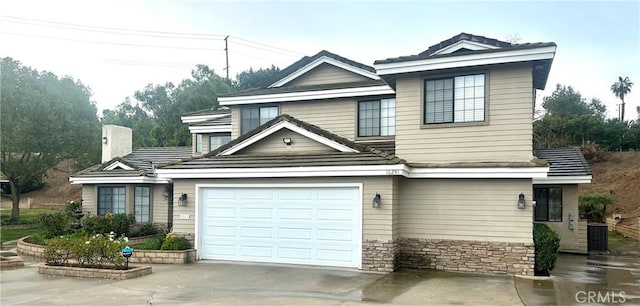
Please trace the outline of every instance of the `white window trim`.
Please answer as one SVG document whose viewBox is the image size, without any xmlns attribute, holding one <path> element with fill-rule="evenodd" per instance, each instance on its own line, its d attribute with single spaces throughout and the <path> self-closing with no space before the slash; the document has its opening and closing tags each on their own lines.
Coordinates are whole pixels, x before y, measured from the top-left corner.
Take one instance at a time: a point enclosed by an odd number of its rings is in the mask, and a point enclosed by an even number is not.
<svg viewBox="0 0 640 306">
<path fill-rule="evenodd" d="M 104 170 L 113 170 L 119 168 L 123 169 L 124 170 L 133 170 L 135 169 L 119 161 L 117 161 L 104 168 Z"/>
<path fill-rule="evenodd" d="M 306 73 L 322 64 L 329 64 L 342 69 L 358 74 L 371 79 L 376 80 L 381 79 L 377 74 L 345 63 L 326 56 L 322 56 L 294 72 L 275 82 L 269 86 L 269 88 L 280 87 L 290 82 Z"/>
<path fill-rule="evenodd" d="M 461 49 L 467 49 L 475 51 L 481 50 L 494 49 L 498 49 L 499 47 L 478 42 L 470 41 L 466 40 L 462 40 L 455 43 L 449 46 L 443 48 L 431 54 L 431 55 L 448 54 L 455 52 Z"/>
<path fill-rule="evenodd" d="M 382 63 L 375 65 L 378 75 L 386 75 L 435 70 L 497 64 L 553 59 L 555 54 L 556 48 L 555 46 L 544 47 L 520 50 L 508 50 L 497 52 L 441 57 L 429 58 L 407 61 L 388 63 Z"/>
<path fill-rule="evenodd" d="M 423 89 L 422 112 L 421 116 L 422 118 L 421 127 L 435 127 L 470 124 L 479 124 L 488 122 L 488 105 L 487 101 L 488 97 L 488 73 L 484 72 L 475 72 L 468 74 L 454 74 L 449 76 L 423 80 Z M 456 98 L 455 94 L 456 78 L 470 76 L 475 76 L 478 75 L 483 75 L 484 82 L 483 87 L 484 87 L 483 104 L 483 120 L 473 121 L 455 121 L 456 115 Z M 432 81 L 445 80 L 448 79 L 452 79 L 453 84 L 452 91 L 452 100 L 451 100 L 453 112 L 451 122 L 439 122 L 427 123 L 426 120 L 426 94 L 427 82 Z"/>
<path fill-rule="evenodd" d="M 200 250 L 202 246 L 200 236 L 200 216 L 202 215 L 200 203 L 201 193 L 204 188 L 250 188 L 254 187 L 267 188 L 305 188 L 324 187 L 328 188 L 335 187 L 357 187 L 361 204 L 358 206 L 356 219 L 359 223 L 357 237 L 362 237 L 364 224 L 363 219 L 363 208 L 366 203 L 364 203 L 364 191 L 362 183 L 309 183 L 305 184 L 299 183 L 295 183 L 289 184 L 286 183 L 282 184 L 195 184 L 195 235 L 194 240 L 196 244 L 196 250 Z M 362 245 L 359 243 L 358 254 L 360 259 L 362 256 Z M 201 260 L 200 252 L 197 252 L 197 260 Z M 358 268 L 362 268 L 362 262 L 360 262 Z"/>
<path fill-rule="evenodd" d="M 375 85 L 377 86 L 358 87 L 339 89 L 335 89 L 312 91 L 308 91 L 288 93 L 258 95 L 231 97 L 222 97 L 218 98 L 220 105 L 232 105 L 255 104 L 282 102 L 289 102 L 315 100 L 322 99 L 369 96 L 382 95 L 394 95 L 396 92 L 387 85 Z"/>
<path fill-rule="evenodd" d="M 358 151 L 317 134 L 306 130 L 298 126 L 287 121 L 282 121 L 268 128 L 230 148 L 218 154 L 219 155 L 230 155 L 241 150 L 278 131 L 285 128 L 332 148 L 342 152 L 348 152 L 357 153 Z"/>
<path fill-rule="evenodd" d="M 194 134 L 195 138 L 194 151 L 196 153 L 203 153 L 204 148 L 203 145 L 203 138 L 204 138 L 202 134 Z M 200 146 L 200 150 L 198 150 L 198 145 Z M 198 137 L 201 140 L 199 141 L 198 142 Z"/>
</svg>

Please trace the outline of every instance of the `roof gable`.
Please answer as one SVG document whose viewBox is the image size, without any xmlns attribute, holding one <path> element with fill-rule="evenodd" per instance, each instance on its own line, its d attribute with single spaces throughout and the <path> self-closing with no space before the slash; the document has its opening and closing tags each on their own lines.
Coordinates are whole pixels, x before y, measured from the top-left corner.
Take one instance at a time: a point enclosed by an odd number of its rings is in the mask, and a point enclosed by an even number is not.
<svg viewBox="0 0 640 306">
<path fill-rule="evenodd" d="M 381 78 L 376 74 L 374 68 L 340 56 L 336 54 L 324 50 L 311 57 L 304 57 L 295 63 L 282 70 L 280 74 L 276 77 L 276 81 L 271 84 L 269 88 L 284 86 L 322 65 L 327 64 L 372 80 L 377 80 Z"/>
<path fill-rule="evenodd" d="M 134 170 L 134 168 L 121 161 L 116 161 L 104 167 L 103 170 L 109 171 L 112 170 L 116 169 L 125 170 Z"/>
<path fill-rule="evenodd" d="M 236 155 L 241 154 L 254 155 L 277 154 L 305 154 L 320 153 L 337 152 L 338 150 L 323 143 L 302 135 L 287 128 L 283 128 L 237 152 Z"/>
<path fill-rule="evenodd" d="M 513 45 L 510 43 L 487 37 L 464 33 L 461 33 L 453 37 L 431 46 L 425 51 L 419 54 L 422 56 L 426 55 L 431 56 L 443 54 L 450 54 L 459 51 L 474 51 L 495 49 L 507 47 L 511 47 Z"/>
</svg>

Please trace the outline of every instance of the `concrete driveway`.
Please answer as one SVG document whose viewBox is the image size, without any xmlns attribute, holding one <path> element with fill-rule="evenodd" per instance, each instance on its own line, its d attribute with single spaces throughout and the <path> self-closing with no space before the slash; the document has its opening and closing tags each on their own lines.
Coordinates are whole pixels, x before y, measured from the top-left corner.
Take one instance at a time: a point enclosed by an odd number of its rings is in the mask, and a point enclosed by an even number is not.
<svg viewBox="0 0 640 306">
<path fill-rule="evenodd" d="M 516 291 L 513 278 L 450 273 L 426 270 L 403 270 L 389 274 L 374 274 L 355 271 L 287 266 L 202 262 L 185 265 L 153 265 L 153 274 L 134 279 L 120 281 L 47 276 L 39 275 L 33 261 L 21 269 L 0 272 L 0 305 L 27 305 L 102 305 L 191 304 L 254 305 L 277 304 L 292 305 L 381 304 L 425 305 L 522 305 Z"/>
<path fill-rule="evenodd" d="M 516 286 L 520 296 L 527 306 L 548 305 L 582 305 L 607 304 L 640 305 L 640 257 L 591 256 L 560 254 L 551 278 L 537 279 L 516 278 Z"/>
</svg>

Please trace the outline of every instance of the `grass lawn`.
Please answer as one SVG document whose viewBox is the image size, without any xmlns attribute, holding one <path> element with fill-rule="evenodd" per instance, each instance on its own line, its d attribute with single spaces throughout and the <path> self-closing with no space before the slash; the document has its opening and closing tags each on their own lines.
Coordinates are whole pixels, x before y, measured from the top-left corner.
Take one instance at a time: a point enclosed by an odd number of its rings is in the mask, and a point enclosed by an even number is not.
<svg viewBox="0 0 640 306">
<path fill-rule="evenodd" d="M 608 240 L 609 252 L 613 255 L 627 255 L 631 252 L 636 252 L 640 251 L 640 242 L 624 236 L 617 232 L 611 231 L 608 236 Z"/>
<path fill-rule="evenodd" d="M 52 212 L 52 210 L 46 209 L 20 209 L 20 218 L 18 222 L 10 221 L 9 220 L 11 217 L 11 210 L 0 210 L 0 224 L 4 225 L 13 224 L 32 224 L 36 223 L 36 216 L 40 214 L 45 213 Z"/>
<path fill-rule="evenodd" d="M 4 228 L 0 229 L 0 239 L 1 243 L 3 243 L 9 241 L 16 240 L 23 237 L 31 235 L 41 230 L 37 229 L 39 228 L 21 229 L 7 229 Z"/>
</svg>

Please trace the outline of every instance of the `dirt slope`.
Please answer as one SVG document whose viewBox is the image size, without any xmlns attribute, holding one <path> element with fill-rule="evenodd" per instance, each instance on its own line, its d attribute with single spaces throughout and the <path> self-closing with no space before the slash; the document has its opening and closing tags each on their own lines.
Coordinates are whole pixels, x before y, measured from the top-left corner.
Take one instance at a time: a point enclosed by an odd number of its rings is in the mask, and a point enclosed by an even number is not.
<svg viewBox="0 0 640 306">
<path fill-rule="evenodd" d="M 80 200 L 82 196 L 81 185 L 71 185 L 68 180 L 70 175 L 74 172 L 72 167 L 74 162 L 69 160 L 62 162 L 53 169 L 48 170 L 45 180 L 45 185 L 42 189 L 24 194 L 23 194 L 20 201 L 26 201 L 30 198 L 32 198 L 32 208 L 62 208 L 71 200 Z"/>
<path fill-rule="evenodd" d="M 610 194 L 614 200 L 614 204 L 607 209 L 608 216 L 615 211 L 631 218 L 627 222 L 637 222 L 637 218 L 632 218 L 635 216 L 640 216 L 640 152 L 611 152 L 608 161 L 596 163 L 591 165 L 593 172 L 593 179 L 591 184 L 586 184 L 580 185 L 580 195 L 584 195 L 595 192 Z"/>
</svg>

